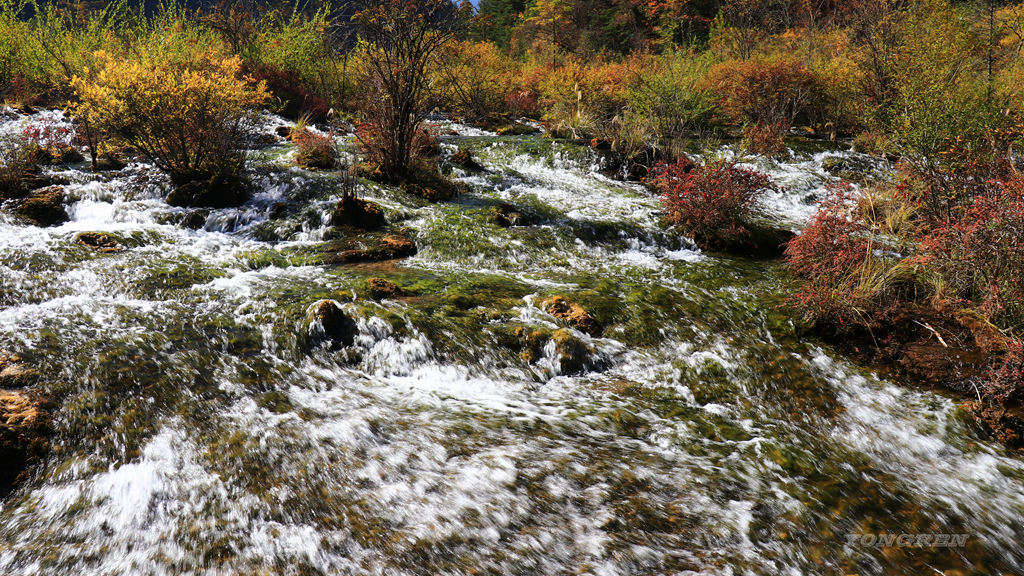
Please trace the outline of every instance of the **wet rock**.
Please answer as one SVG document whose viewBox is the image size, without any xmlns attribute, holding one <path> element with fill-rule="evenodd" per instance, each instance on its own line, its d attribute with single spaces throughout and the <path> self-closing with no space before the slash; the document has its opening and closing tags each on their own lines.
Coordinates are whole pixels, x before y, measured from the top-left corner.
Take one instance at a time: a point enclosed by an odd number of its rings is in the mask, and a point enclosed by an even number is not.
<svg viewBox="0 0 1024 576">
<path fill-rule="evenodd" d="M 30 385 L 35 382 L 38 374 L 36 370 L 28 366 L 21 357 L 11 354 L 0 353 L 0 388 L 8 389 L 17 388 L 23 388 Z"/>
<path fill-rule="evenodd" d="M 554 345 L 561 374 L 570 375 L 582 373 L 586 367 L 589 351 L 587 346 L 579 339 L 566 329 L 561 329 L 554 332 L 551 337 L 551 341 Z"/>
<path fill-rule="evenodd" d="M 327 343 L 333 349 L 352 346 L 358 333 L 358 327 L 354 320 L 342 310 L 338 304 L 330 300 L 322 300 L 313 305 L 308 317 L 309 332 L 312 343 L 317 344 Z"/>
<path fill-rule="evenodd" d="M 0 463 L 0 497 L 6 496 L 15 486 L 26 478 L 30 467 L 41 459 L 47 447 L 46 439 L 49 432 L 49 419 L 45 404 L 41 397 L 31 392 L 23 391 L 0 390 Z"/>
<path fill-rule="evenodd" d="M 278 414 L 286 413 L 292 410 L 292 405 L 289 396 L 285 393 L 281 391 L 271 391 L 260 395 L 256 401 L 259 406 L 273 413 Z"/>
<path fill-rule="evenodd" d="M 456 153 L 452 155 L 451 162 L 455 165 L 468 170 L 478 171 L 483 170 L 483 166 L 475 159 L 467 148 L 459 147 Z"/>
<path fill-rule="evenodd" d="M 113 237 L 106 233 L 98 232 L 82 232 L 76 237 L 76 241 L 82 245 L 102 253 L 111 253 L 123 251 L 125 248 L 118 243 Z"/>
<path fill-rule="evenodd" d="M 323 259 L 326 264 L 370 262 L 383 261 L 404 258 L 415 255 L 417 251 L 415 244 L 406 236 L 389 234 L 377 239 L 366 239 L 366 248 L 347 249 Z"/>
<path fill-rule="evenodd" d="M 293 128 L 289 126 L 279 126 L 275 129 L 275 133 L 278 137 L 286 139 L 290 139 L 292 134 Z"/>
<path fill-rule="evenodd" d="M 574 302 L 568 300 L 562 296 L 555 296 L 543 302 L 543 307 L 549 314 L 566 322 L 573 327 L 592 336 L 600 336 L 602 329 L 601 325 L 581 306 Z"/>
<path fill-rule="evenodd" d="M 376 299 L 394 298 L 403 295 L 402 289 L 392 282 L 383 278 L 373 277 L 366 280 L 367 289 L 371 298 Z"/>
<path fill-rule="evenodd" d="M 964 403 L 962 407 L 977 423 L 985 433 L 1008 447 L 1018 449 L 1024 449 L 1024 419 L 1019 410 L 1011 411 L 1005 406 L 1000 406 L 988 401 L 971 400 Z"/>
<path fill-rule="evenodd" d="M 45 227 L 58 225 L 71 220 L 63 205 L 65 200 L 64 189 L 58 185 L 34 191 L 26 198 L 18 202 L 13 209 L 15 213 L 36 226 Z"/>
<path fill-rule="evenodd" d="M 337 205 L 331 219 L 332 225 L 349 227 L 364 230 L 376 230 L 381 228 L 387 223 L 383 211 L 373 202 L 351 196 L 345 196 Z"/>
<path fill-rule="evenodd" d="M 529 224 L 529 218 L 519 211 L 515 205 L 508 203 L 500 203 L 492 208 L 489 220 L 496 225 L 503 227 L 521 226 Z"/>
<path fill-rule="evenodd" d="M 400 188 L 413 195 L 434 203 L 448 201 L 453 199 L 465 190 L 461 183 L 455 182 L 443 182 L 423 183 L 407 181 L 400 184 Z"/>
<path fill-rule="evenodd" d="M 291 209 L 290 204 L 286 202 L 275 202 L 270 208 L 268 214 L 268 218 L 273 219 L 282 219 L 288 216 Z"/>
<path fill-rule="evenodd" d="M 514 329 L 511 333 L 511 339 L 506 343 L 509 347 L 519 350 L 519 355 L 522 360 L 531 364 L 537 364 L 547 356 L 557 363 L 558 374 L 571 375 L 582 373 L 591 366 L 592 351 L 589 346 L 566 329 L 560 329 L 553 331 L 541 328 L 530 328 L 521 326 Z"/>
<path fill-rule="evenodd" d="M 241 205 L 247 197 L 245 186 L 241 179 L 233 176 L 214 176 L 207 180 L 197 181 L 187 181 L 176 186 L 166 197 L 166 201 L 169 205 L 179 207 L 196 207 L 219 208 L 232 207 Z"/>
</svg>

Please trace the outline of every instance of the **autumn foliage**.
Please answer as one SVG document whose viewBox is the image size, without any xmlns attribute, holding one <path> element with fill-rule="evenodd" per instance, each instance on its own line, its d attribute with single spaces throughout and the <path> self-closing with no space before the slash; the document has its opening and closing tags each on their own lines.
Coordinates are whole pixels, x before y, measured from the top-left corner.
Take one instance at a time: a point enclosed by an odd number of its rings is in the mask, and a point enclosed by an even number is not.
<svg viewBox="0 0 1024 576">
<path fill-rule="evenodd" d="M 733 161 L 721 160 L 697 167 L 684 157 L 671 164 L 663 164 L 656 168 L 651 184 L 658 191 L 669 222 L 691 235 L 703 247 L 714 248 L 749 233 L 745 224 L 759 195 L 774 187 L 767 175 L 754 170 L 742 167 Z"/>
<path fill-rule="evenodd" d="M 252 82 L 241 75 L 241 60 L 236 56 L 226 56 L 211 48 L 172 54 L 162 53 L 159 45 L 132 58 L 108 53 L 98 53 L 99 69 L 88 77 L 76 77 L 73 82 L 78 101 L 73 108 L 73 114 L 85 119 L 137 150 L 171 178 L 172 183 L 179 188 L 204 182 L 219 187 L 236 187 L 244 165 L 244 154 L 241 150 L 247 129 L 247 113 L 266 98 L 265 85 Z"/>
</svg>

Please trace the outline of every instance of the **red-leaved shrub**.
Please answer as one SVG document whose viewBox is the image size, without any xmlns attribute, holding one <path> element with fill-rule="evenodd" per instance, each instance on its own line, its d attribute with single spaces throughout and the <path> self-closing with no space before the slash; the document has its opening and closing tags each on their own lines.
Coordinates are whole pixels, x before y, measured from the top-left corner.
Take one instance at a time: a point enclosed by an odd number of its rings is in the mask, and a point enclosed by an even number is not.
<svg viewBox="0 0 1024 576">
<path fill-rule="evenodd" d="M 684 157 L 671 164 L 662 163 L 654 169 L 650 183 L 659 193 L 669 221 L 694 238 L 702 247 L 713 249 L 738 237 L 744 237 L 749 233 L 743 223 L 750 215 L 753 206 L 759 195 L 774 187 L 768 176 L 755 170 L 739 167 L 735 161 L 720 160 L 695 168 L 690 160 Z"/>
<path fill-rule="evenodd" d="M 309 168 L 330 169 L 336 166 L 338 158 L 338 149 L 331 135 L 318 133 L 308 129 L 303 129 L 293 134 L 292 139 L 296 146 L 296 162 L 301 166 Z"/>
<path fill-rule="evenodd" d="M 1016 403 L 1024 402 L 1024 341 L 1013 339 L 1008 344 L 1008 349 L 1000 364 L 990 367 L 983 388 L 986 394 L 1001 404 Z"/>
<path fill-rule="evenodd" d="M 855 272 L 864 265 L 870 250 L 867 225 L 851 213 L 850 202 L 853 189 L 849 184 L 841 183 L 829 187 L 829 194 L 819 205 L 818 212 L 800 234 L 788 243 L 785 254 L 790 268 L 802 281 L 802 286 L 793 298 L 795 304 L 811 319 L 833 321 L 843 324 L 853 320 L 857 314 L 854 304 L 866 296 Z"/>
<path fill-rule="evenodd" d="M 1012 323 L 1024 317 L 1024 181 L 1001 182 L 990 181 L 976 188 L 977 194 L 965 201 L 966 205 L 952 208 L 949 218 L 934 224 L 930 232 L 921 242 L 920 250 L 927 262 L 940 270 L 950 284 L 978 303 L 982 312 L 991 320 L 1008 320 Z"/>
</svg>

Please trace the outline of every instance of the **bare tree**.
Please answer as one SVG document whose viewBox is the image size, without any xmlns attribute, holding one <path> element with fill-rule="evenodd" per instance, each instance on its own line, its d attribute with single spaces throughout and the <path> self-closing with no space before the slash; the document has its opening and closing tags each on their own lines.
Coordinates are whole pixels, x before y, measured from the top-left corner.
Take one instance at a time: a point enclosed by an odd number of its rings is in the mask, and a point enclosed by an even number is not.
<svg viewBox="0 0 1024 576">
<path fill-rule="evenodd" d="M 463 27 L 470 8 L 467 3 L 457 6 L 448 0 L 384 0 L 365 7 L 353 17 L 359 26 L 361 47 L 364 52 L 366 69 L 365 86 L 367 90 L 362 104 L 364 120 L 370 127 L 362 136 L 362 144 L 380 165 L 381 172 L 390 180 L 398 181 L 407 176 L 413 157 L 416 132 L 428 113 L 436 104 L 437 91 L 431 84 L 428 72 L 443 46 L 455 38 Z"/>
</svg>

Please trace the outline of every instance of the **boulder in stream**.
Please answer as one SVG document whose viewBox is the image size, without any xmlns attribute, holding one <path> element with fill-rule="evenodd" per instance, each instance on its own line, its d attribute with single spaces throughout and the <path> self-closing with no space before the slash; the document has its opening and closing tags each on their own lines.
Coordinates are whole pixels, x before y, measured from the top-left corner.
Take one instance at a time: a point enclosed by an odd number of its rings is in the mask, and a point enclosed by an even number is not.
<svg viewBox="0 0 1024 576">
<path fill-rule="evenodd" d="M 410 238 L 403 235 L 393 234 L 386 234 L 379 237 L 370 236 L 357 239 L 361 247 L 345 249 L 325 257 L 322 261 L 326 264 L 347 264 L 365 262 L 374 262 L 392 260 L 409 257 L 416 254 L 417 248 Z"/>
<path fill-rule="evenodd" d="M 555 296 L 550 298 L 543 303 L 543 307 L 548 313 L 557 318 L 564 321 L 573 327 L 592 336 L 599 337 L 602 331 L 602 327 L 599 322 L 582 307 L 578 304 L 569 300 L 562 296 Z"/>
<path fill-rule="evenodd" d="M 401 288 L 387 279 L 376 277 L 366 279 L 367 289 L 371 298 L 376 299 L 394 298 L 404 294 Z"/>
<path fill-rule="evenodd" d="M 331 220 L 332 225 L 337 226 L 349 227 L 364 230 L 376 230 L 381 228 L 387 223 L 383 212 L 378 205 L 370 201 L 347 195 L 337 204 Z"/>
<path fill-rule="evenodd" d="M 125 248 L 117 242 L 117 240 L 108 234 L 101 232 L 82 232 L 76 237 L 76 241 L 82 245 L 102 253 L 111 253 L 123 251 Z"/>
<path fill-rule="evenodd" d="M 514 226 L 521 226 L 529 224 L 530 219 L 525 215 L 513 204 L 503 202 L 492 207 L 489 220 L 496 225 L 506 228 Z"/>
<path fill-rule="evenodd" d="M 561 374 L 566 375 L 578 374 L 583 372 L 587 364 L 589 349 L 581 340 L 565 329 L 558 329 L 550 336 L 554 347 Z"/>
<path fill-rule="evenodd" d="M 311 343 L 316 344 L 328 344 L 333 349 L 352 346 L 358 333 L 357 323 L 347 314 L 341 308 L 337 303 L 331 300 L 320 300 L 312 306 L 307 318 Z"/>
<path fill-rule="evenodd" d="M 455 165 L 467 170 L 478 171 L 483 170 L 483 166 L 473 157 L 469 149 L 460 146 L 457 151 L 451 156 L 451 162 Z"/>
<path fill-rule="evenodd" d="M 65 196 L 63 187 L 53 186 L 34 191 L 27 197 L 17 202 L 14 207 L 14 212 L 20 217 L 37 226 L 43 227 L 54 226 L 67 222 L 70 218 L 64 207 Z"/>
</svg>

